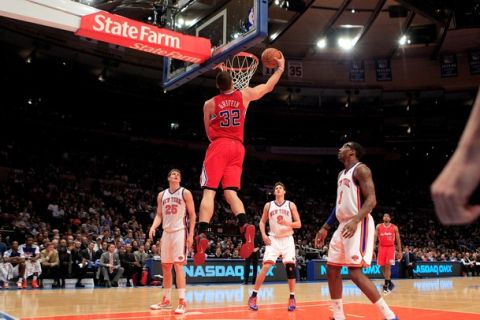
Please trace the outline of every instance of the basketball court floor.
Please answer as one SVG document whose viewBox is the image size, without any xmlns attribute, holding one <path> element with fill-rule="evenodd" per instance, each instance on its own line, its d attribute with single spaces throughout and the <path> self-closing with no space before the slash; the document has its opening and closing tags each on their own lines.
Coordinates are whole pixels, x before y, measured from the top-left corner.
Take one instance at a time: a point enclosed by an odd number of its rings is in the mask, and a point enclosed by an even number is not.
<svg viewBox="0 0 480 320">
<path fill-rule="evenodd" d="M 299 283 L 296 290 L 297 302 L 297 311 L 287 312 L 288 289 L 286 283 L 270 284 L 264 285 L 258 296 L 259 312 L 250 311 L 246 305 L 252 286 L 235 285 L 197 285 L 189 287 L 186 295 L 188 306 L 187 313 L 183 315 L 174 315 L 173 310 L 149 311 L 149 305 L 158 302 L 161 297 L 160 287 L 59 290 L 0 290 L 0 311 L 16 319 L 66 319 L 70 320 L 91 319 L 228 319 L 286 319 L 290 320 L 319 319 L 330 319 L 328 287 L 326 282 L 315 283 Z M 396 280 L 396 290 L 385 298 L 401 320 L 421 320 L 425 319 L 448 320 L 469 320 L 480 319 L 480 277 L 458 278 L 403 280 Z M 351 282 L 345 281 L 344 286 L 344 300 L 347 319 L 382 319 L 377 311 Z M 382 283 L 378 279 L 376 283 L 379 289 Z M 172 301 L 176 302 L 175 292 Z"/>
</svg>

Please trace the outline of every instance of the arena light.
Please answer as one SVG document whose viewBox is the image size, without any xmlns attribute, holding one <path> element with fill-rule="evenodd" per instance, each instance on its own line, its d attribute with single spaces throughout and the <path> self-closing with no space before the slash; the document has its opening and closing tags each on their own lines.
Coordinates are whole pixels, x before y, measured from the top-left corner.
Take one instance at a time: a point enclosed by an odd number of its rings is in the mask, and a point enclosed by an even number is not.
<svg viewBox="0 0 480 320">
<path fill-rule="evenodd" d="M 326 48 L 327 44 L 327 42 L 326 38 L 323 38 L 319 40 L 316 45 L 317 45 L 318 48 L 322 49 Z"/>
<path fill-rule="evenodd" d="M 406 41 L 409 41 L 408 37 L 406 35 L 402 35 L 398 41 L 399 45 L 403 46 L 404 45 L 408 42 Z"/>
<path fill-rule="evenodd" d="M 356 42 L 356 39 L 349 38 L 345 37 L 340 37 L 337 42 L 338 46 L 344 50 L 348 51 L 352 49 L 354 46 Z"/>
<path fill-rule="evenodd" d="M 99 75 L 98 75 L 97 79 L 99 82 L 103 82 L 106 81 L 107 75 L 107 68 L 103 68 L 103 69 Z"/>
</svg>

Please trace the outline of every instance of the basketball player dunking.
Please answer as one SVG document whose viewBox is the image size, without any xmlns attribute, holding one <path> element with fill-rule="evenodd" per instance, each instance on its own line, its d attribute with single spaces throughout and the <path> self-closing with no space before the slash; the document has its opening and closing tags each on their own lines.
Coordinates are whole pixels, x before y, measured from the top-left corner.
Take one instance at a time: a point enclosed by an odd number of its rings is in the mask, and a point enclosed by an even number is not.
<svg viewBox="0 0 480 320">
<path fill-rule="evenodd" d="M 245 151 L 243 144 L 245 116 L 250 102 L 260 99 L 266 94 L 272 91 L 274 87 L 278 82 L 284 69 L 285 61 L 283 57 L 277 60 L 278 68 L 265 84 L 238 90 L 234 89 L 232 77 L 228 71 L 222 71 L 217 74 L 216 81 L 220 94 L 205 102 L 204 107 L 204 125 L 207 136 L 211 142 L 207 150 L 200 179 L 203 190 L 203 196 L 200 204 L 198 234 L 196 241 L 196 252 L 194 258 L 195 264 L 203 264 L 206 258 L 205 254 L 208 244 L 206 233 L 209 227 L 209 223 L 214 213 L 214 201 L 217 189 L 221 183 L 224 191 L 224 195 L 233 213 L 237 217 L 241 233 L 245 233 L 245 242 L 242 247 L 240 254 L 242 258 L 248 257 L 253 251 L 253 241 L 255 233 L 255 227 L 247 224 L 244 205 L 236 193 L 240 188 L 242 169 Z"/>
<path fill-rule="evenodd" d="M 340 223 L 330 242 L 327 263 L 327 276 L 333 311 L 333 320 L 345 320 L 345 314 L 343 310 L 342 295 L 342 278 L 340 272 L 343 266 L 348 266 L 350 278 L 379 310 L 387 320 L 393 320 L 397 319 L 395 315 L 378 292 L 373 282 L 362 273 L 362 268 L 370 265 L 372 260 L 374 241 L 374 222 L 370 213 L 376 205 L 375 189 L 370 169 L 364 164 L 358 161 L 364 153 L 363 149 L 357 142 L 347 142 L 339 149 L 338 158 L 343 164 L 344 168 L 338 176 L 336 210 L 332 212 Z M 318 232 L 315 240 L 317 248 L 323 247 L 324 241 L 331 226 L 326 222 Z M 331 217 L 326 221 L 333 221 Z"/>
<path fill-rule="evenodd" d="M 249 308 L 257 312 L 258 308 L 256 301 L 258 291 L 263 283 L 269 270 L 275 263 L 277 259 L 281 256 L 286 269 L 290 294 L 288 306 L 288 311 L 294 311 L 296 307 L 295 294 L 294 295 L 296 280 L 295 253 L 295 245 L 293 237 L 293 229 L 297 229 L 301 228 L 301 220 L 296 205 L 292 202 L 285 199 L 286 190 L 283 183 L 277 182 L 274 187 L 275 200 L 265 204 L 262 217 L 259 226 L 263 240 L 266 246 L 263 261 L 263 266 L 255 282 L 252 294 L 248 301 Z M 265 225 L 268 220 L 270 228 L 269 236 L 267 236 L 265 229 Z"/>
<path fill-rule="evenodd" d="M 152 225 L 149 231 L 149 237 L 153 240 L 157 228 L 161 223 L 163 228 L 163 233 L 161 241 L 161 259 L 163 274 L 163 288 L 164 286 L 162 301 L 157 304 L 151 305 L 151 309 L 155 310 L 164 309 L 171 309 L 172 266 L 174 266 L 176 274 L 176 282 L 179 300 L 175 313 L 180 314 L 185 313 L 186 307 L 185 297 L 186 283 L 185 274 L 183 268 L 187 261 L 187 250 L 192 247 L 196 217 L 194 203 L 192 193 L 188 190 L 180 186 L 181 178 L 181 172 L 177 169 L 171 169 L 168 175 L 169 188 L 159 193 L 157 200 L 157 212 Z M 186 215 L 188 210 L 188 220 Z M 187 219 L 188 221 L 188 230 L 187 227 Z"/>
<path fill-rule="evenodd" d="M 383 286 L 383 290 L 384 294 L 388 294 L 393 290 L 395 286 L 391 280 L 391 266 L 395 264 L 395 257 L 401 256 L 402 252 L 399 231 L 397 226 L 391 223 L 391 217 L 389 213 L 385 213 L 383 216 L 383 223 L 377 225 L 375 233 L 375 244 L 378 237 L 379 241 L 379 246 L 377 260 L 377 264 L 381 266 L 382 272 L 384 276 L 385 282 Z M 396 256 L 395 254 L 395 242 L 397 249 Z"/>
</svg>

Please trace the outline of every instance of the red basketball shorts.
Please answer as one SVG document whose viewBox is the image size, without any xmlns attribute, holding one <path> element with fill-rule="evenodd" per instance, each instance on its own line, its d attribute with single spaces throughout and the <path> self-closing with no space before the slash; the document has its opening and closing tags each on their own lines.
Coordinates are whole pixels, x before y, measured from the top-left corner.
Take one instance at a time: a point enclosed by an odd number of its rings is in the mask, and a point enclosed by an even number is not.
<svg viewBox="0 0 480 320">
<path fill-rule="evenodd" d="M 245 152 L 243 143 L 237 140 L 225 138 L 220 138 L 212 141 L 207 150 L 200 179 L 200 183 L 203 188 L 217 189 L 221 182 L 223 189 L 240 189 L 242 169 Z"/>
<path fill-rule="evenodd" d="M 383 246 L 379 246 L 378 252 L 377 263 L 378 265 L 383 266 L 384 266 L 388 264 L 393 265 L 395 264 L 395 247 L 393 246 L 387 246 L 389 247 Z"/>
</svg>

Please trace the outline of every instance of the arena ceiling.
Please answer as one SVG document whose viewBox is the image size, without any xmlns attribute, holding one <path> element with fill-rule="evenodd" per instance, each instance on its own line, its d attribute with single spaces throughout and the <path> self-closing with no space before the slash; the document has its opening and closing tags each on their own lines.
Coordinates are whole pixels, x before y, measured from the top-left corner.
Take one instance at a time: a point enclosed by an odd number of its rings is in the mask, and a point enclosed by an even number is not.
<svg viewBox="0 0 480 320">
<path fill-rule="evenodd" d="M 465 54 L 469 49 L 480 49 L 480 0 L 453 1 L 415 0 L 269 0 L 269 37 L 250 51 L 259 54 L 266 47 L 272 46 L 281 49 L 287 58 L 322 64 L 338 65 L 354 58 L 370 60 L 381 57 L 402 62 L 417 59 L 438 63 L 438 54 L 445 52 Z M 339 85 L 334 81 L 327 87 L 314 86 L 298 81 L 293 84 L 283 80 L 274 93 L 264 100 L 273 106 L 277 100 L 289 107 L 274 111 L 290 119 L 295 115 L 316 117 L 327 124 L 340 117 L 355 119 L 360 115 L 377 119 L 375 125 L 383 128 L 382 133 L 385 143 L 392 143 L 396 148 L 404 143 L 409 149 L 412 141 L 420 141 L 425 144 L 447 145 L 447 141 L 454 142 L 450 136 L 458 136 L 473 102 L 476 90 L 458 91 L 431 85 L 427 82 L 420 88 L 413 87 L 408 90 L 385 90 L 380 83 L 372 88 L 361 84 Z M 96 77 L 108 69 L 109 77 L 129 77 L 136 80 L 129 82 L 133 90 L 144 83 L 139 79 L 154 80 L 161 95 L 159 81 L 162 76 L 163 57 L 79 37 L 68 32 L 0 17 L 0 47 L 14 52 L 27 61 L 46 59 L 65 66 L 76 64 Z M 113 13 L 148 22 L 158 8 L 161 0 L 80 0 L 82 2 Z M 178 9 L 187 4 L 200 15 L 222 6 L 226 0 L 171 0 L 170 4 Z M 357 40 L 352 50 L 346 51 L 338 46 L 338 36 L 355 33 Z M 358 125 L 358 132 L 370 132 L 370 122 Z M 480 83 L 480 75 L 464 88 L 473 89 Z M 339 136 L 346 134 L 344 128 L 340 127 L 331 131 Z M 405 33 L 410 41 L 400 46 L 399 40 Z M 317 43 L 323 38 L 327 39 L 326 48 L 320 48 Z M 173 98 L 189 91 L 171 91 Z M 451 84 L 462 80 L 457 78 L 451 78 Z M 120 90 L 113 80 L 113 88 Z M 206 79 L 211 89 L 215 86 Z"/>
<path fill-rule="evenodd" d="M 395 59 L 407 59 L 414 58 L 437 59 L 440 52 L 457 53 L 480 47 L 480 0 L 454 1 L 442 0 L 269 0 L 269 37 L 250 51 L 259 54 L 266 47 L 272 46 L 281 49 L 287 58 L 308 61 L 319 61 L 335 64 L 351 59 L 372 59 L 380 57 Z M 155 79 L 160 79 L 162 70 L 162 58 L 157 56 L 77 37 L 67 32 L 0 17 L 0 41 L 17 51 L 22 57 L 27 58 L 33 53 L 38 57 L 57 57 L 66 61 L 77 61 L 88 65 L 94 73 L 100 73 L 106 66 L 115 72 L 136 75 L 140 74 Z M 184 5 L 201 15 L 223 5 L 226 0 L 80 0 L 80 2 L 117 14 L 143 21 L 151 21 L 154 14 L 163 4 L 180 10 Z M 354 47 L 350 50 L 346 50 L 338 45 L 338 38 L 347 35 L 356 40 Z M 325 48 L 318 47 L 321 39 L 326 40 Z M 399 41 L 404 35 L 408 36 L 402 46 Z"/>
</svg>

